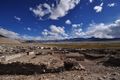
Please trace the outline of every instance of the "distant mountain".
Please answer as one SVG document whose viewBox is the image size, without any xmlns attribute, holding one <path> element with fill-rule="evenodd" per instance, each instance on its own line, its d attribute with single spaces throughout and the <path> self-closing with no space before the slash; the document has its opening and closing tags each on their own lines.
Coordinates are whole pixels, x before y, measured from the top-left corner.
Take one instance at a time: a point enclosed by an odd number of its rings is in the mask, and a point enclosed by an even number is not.
<svg viewBox="0 0 120 80">
<path fill-rule="evenodd" d="M 57 40 L 28 40 L 24 42 L 30 43 L 34 43 L 41 42 L 39 43 L 46 42 L 76 42 L 89 41 L 120 41 L 120 38 L 98 38 L 93 37 L 89 38 L 73 38 L 69 39 Z"/>
<path fill-rule="evenodd" d="M 66 39 L 63 41 L 119 41 L 120 39 L 120 38 L 98 38 L 93 37 L 89 38 L 78 38 Z"/>
</svg>

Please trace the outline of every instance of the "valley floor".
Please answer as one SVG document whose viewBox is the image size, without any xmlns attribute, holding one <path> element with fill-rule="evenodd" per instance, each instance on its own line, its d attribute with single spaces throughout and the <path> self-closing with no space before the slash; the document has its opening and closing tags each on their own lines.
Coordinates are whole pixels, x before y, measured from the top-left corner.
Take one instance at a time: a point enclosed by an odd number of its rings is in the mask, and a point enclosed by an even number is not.
<svg viewBox="0 0 120 80">
<path fill-rule="evenodd" d="M 9 44 L 1 44 L 0 47 L 0 80 L 119 80 L 120 78 L 120 50 L 119 48 L 111 49 L 113 48 L 107 49 L 98 49 L 90 48 L 92 49 L 78 48 L 64 48 L 59 46 L 59 47 L 43 45 L 29 45 L 31 44 L 23 45 L 18 44 L 13 45 Z"/>
</svg>

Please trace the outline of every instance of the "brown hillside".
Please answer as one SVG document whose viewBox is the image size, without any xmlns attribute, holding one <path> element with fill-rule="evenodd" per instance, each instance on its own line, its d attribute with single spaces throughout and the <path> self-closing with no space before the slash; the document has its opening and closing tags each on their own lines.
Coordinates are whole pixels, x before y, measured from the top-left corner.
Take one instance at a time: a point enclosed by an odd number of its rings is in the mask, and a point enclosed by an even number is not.
<svg viewBox="0 0 120 80">
<path fill-rule="evenodd" d="M 0 37 L 0 43 L 21 43 L 17 40 L 12 39 L 1 37 Z"/>
</svg>

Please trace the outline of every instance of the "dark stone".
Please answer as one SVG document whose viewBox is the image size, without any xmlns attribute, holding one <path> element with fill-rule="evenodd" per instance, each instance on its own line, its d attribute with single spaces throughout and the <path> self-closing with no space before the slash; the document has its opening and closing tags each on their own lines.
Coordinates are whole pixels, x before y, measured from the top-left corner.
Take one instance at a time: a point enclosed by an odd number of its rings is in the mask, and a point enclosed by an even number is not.
<svg viewBox="0 0 120 80">
<path fill-rule="evenodd" d="M 120 67 L 120 58 L 118 57 L 119 58 L 115 57 L 110 57 L 110 58 L 102 64 L 105 66 L 109 66 L 116 67 Z"/>
</svg>

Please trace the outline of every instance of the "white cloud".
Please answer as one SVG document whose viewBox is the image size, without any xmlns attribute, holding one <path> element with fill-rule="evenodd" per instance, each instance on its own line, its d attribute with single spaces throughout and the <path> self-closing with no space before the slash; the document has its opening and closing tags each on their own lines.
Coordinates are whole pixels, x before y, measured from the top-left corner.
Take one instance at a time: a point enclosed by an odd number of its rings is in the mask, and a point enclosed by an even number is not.
<svg viewBox="0 0 120 80">
<path fill-rule="evenodd" d="M 94 2 L 92 1 L 94 0 L 89 0 L 90 3 Z"/>
<path fill-rule="evenodd" d="M 97 24 L 90 26 L 92 27 L 89 27 L 86 33 L 86 36 L 90 37 L 103 38 L 112 38 L 112 36 L 108 34 L 112 31 L 109 27 L 110 26 L 103 24 L 105 23 L 99 23 L 101 24 Z"/>
<path fill-rule="evenodd" d="M 36 9 L 30 8 L 30 12 L 31 11 L 37 16 L 41 19 L 46 15 L 50 14 L 52 9 L 51 9 L 50 5 L 49 5 L 46 3 L 42 4 L 39 4 Z M 44 8 L 46 9 L 43 9 Z"/>
<path fill-rule="evenodd" d="M 21 39 L 28 40 L 42 40 L 44 39 L 40 36 L 34 36 L 25 35 L 21 36 Z"/>
<path fill-rule="evenodd" d="M 54 25 L 51 25 L 50 28 L 53 33 L 63 34 L 65 31 L 64 32 L 64 27 L 58 27 Z"/>
<path fill-rule="evenodd" d="M 85 30 L 87 31 L 83 31 L 80 26 L 79 29 L 78 27 L 76 28 L 74 28 L 73 32 L 74 30 L 74 36 L 81 37 L 85 37 L 83 38 L 89 37 L 104 38 L 120 38 L 120 19 L 117 20 L 113 23 L 106 24 L 102 23 L 98 24 L 90 24 L 90 26 Z"/>
<path fill-rule="evenodd" d="M 16 39 L 30 40 L 51 40 L 62 39 L 67 38 L 68 35 L 65 33 L 64 27 L 59 27 L 58 25 L 58 27 L 54 25 L 51 25 L 50 27 L 50 31 L 49 31 L 46 29 L 44 29 L 44 31 L 42 33 L 43 36 L 31 36 L 24 34 L 25 35 L 21 35 L 17 33 L 6 29 L 0 28 L 0 35 L 2 35 L 9 38 Z"/>
<path fill-rule="evenodd" d="M 108 7 L 114 7 L 115 5 L 115 3 L 112 3 L 108 4 Z"/>
<path fill-rule="evenodd" d="M 61 39 L 67 38 L 68 35 L 65 33 L 64 27 L 59 27 L 58 25 L 58 27 L 54 25 L 51 25 L 50 27 L 50 31 L 46 30 L 48 29 L 44 29 L 43 33 L 42 31 L 42 35 L 45 37 L 43 38 L 48 40 L 49 38 L 50 40 Z"/>
<path fill-rule="evenodd" d="M 74 24 L 72 25 L 72 29 L 69 36 L 70 38 L 74 38 L 81 37 L 81 38 L 86 36 L 83 35 L 85 34 L 82 28 L 83 23 L 80 24 Z"/>
<path fill-rule="evenodd" d="M 64 22 L 69 25 L 72 24 L 70 20 L 69 19 Z"/>
<path fill-rule="evenodd" d="M 13 38 L 17 39 L 20 38 L 18 33 L 16 33 L 12 31 L 10 31 L 6 29 L 0 28 L 0 35 L 2 35 L 9 38 Z"/>
<path fill-rule="evenodd" d="M 101 12 L 103 8 L 103 3 L 102 3 L 99 5 L 94 7 L 94 9 L 96 12 L 97 13 Z"/>
<path fill-rule="evenodd" d="M 41 4 L 38 5 L 37 8 L 30 8 L 30 12 L 31 11 L 37 16 L 41 19 L 42 19 L 46 16 L 48 16 L 49 19 L 51 19 L 55 20 L 61 17 L 64 17 L 67 13 L 68 15 L 69 10 L 74 9 L 77 4 L 79 4 L 80 0 L 59 0 L 59 3 L 55 4 L 58 6 L 54 7 L 56 6 L 51 6 L 48 4 L 47 3 Z"/>
<path fill-rule="evenodd" d="M 82 24 L 83 23 L 79 24 L 72 24 L 72 27 L 76 28 L 81 26 Z"/>
<path fill-rule="evenodd" d="M 43 36 L 47 36 L 49 33 L 50 32 L 46 29 L 44 29 L 42 33 Z"/>
<path fill-rule="evenodd" d="M 15 19 L 19 21 L 21 21 L 21 18 L 16 16 L 14 16 Z"/>
<path fill-rule="evenodd" d="M 25 35 L 21 35 L 17 33 L 6 29 L 0 28 L 0 35 L 2 35 L 9 38 L 13 39 L 17 39 L 30 40 L 42 40 L 41 36 L 35 36 L 37 37 L 33 36 Z"/>
<path fill-rule="evenodd" d="M 28 29 L 26 30 L 31 31 L 31 28 L 29 27 L 26 28 Z"/>
<path fill-rule="evenodd" d="M 86 30 L 83 30 L 82 28 L 82 24 L 73 24 L 72 27 L 71 31 L 68 33 L 65 32 L 65 28 L 63 27 L 58 26 L 54 25 L 52 25 L 50 26 L 50 30 L 44 29 L 41 36 L 33 36 L 25 35 L 21 35 L 17 33 L 6 29 L 0 28 L 0 35 L 1 35 L 11 38 L 19 39 L 34 40 L 54 40 L 58 39 L 73 38 L 79 37 L 84 38 L 92 37 L 101 38 L 120 38 L 120 19 L 116 20 L 112 23 L 107 24 L 103 23 L 96 24 L 94 23 L 90 24 Z"/>
<path fill-rule="evenodd" d="M 50 18 L 53 19 L 59 19 L 57 18 L 62 17 L 66 15 L 67 13 L 68 15 L 68 11 L 74 8 L 80 1 L 81 0 L 60 0 L 60 3 L 57 5 L 56 10 L 55 8 L 51 14 Z"/>
</svg>

